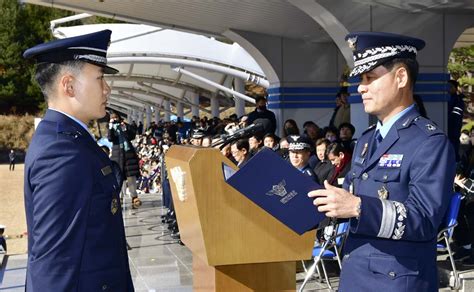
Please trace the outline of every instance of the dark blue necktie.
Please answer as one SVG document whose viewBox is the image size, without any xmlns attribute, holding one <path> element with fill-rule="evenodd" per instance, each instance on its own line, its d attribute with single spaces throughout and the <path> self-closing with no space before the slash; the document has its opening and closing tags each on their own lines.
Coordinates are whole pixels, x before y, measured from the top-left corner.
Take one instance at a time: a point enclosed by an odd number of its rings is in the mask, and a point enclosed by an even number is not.
<svg viewBox="0 0 474 292">
<path fill-rule="evenodd" d="M 373 155 L 378 147 L 382 141 L 383 139 L 382 135 L 381 135 L 379 130 L 376 130 L 374 137 L 373 146 L 372 144 L 371 152 L 371 156 Z"/>
</svg>

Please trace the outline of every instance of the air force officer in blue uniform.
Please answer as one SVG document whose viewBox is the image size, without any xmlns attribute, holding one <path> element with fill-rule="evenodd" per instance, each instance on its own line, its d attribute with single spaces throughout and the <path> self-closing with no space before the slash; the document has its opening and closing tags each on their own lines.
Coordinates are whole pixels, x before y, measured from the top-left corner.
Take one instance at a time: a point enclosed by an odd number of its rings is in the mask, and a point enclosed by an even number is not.
<svg viewBox="0 0 474 292">
<path fill-rule="evenodd" d="M 104 79 L 104 73 L 117 73 L 115 69 L 106 66 L 106 53 L 112 31 L 107 30 L 86 35 L 49 42 L 29 49 L 24 53 L 24 57 L 37 60 L 36 78 L 48 104 L 48 110 L 36 130 L 28 150 L 25 165 L 25 202 L 28 233 L 28 258 L 26 292 L 62 291 L 133 291 L 127 253 L 122 215 L 118 196 L 120 188 L 116 180 L 110 160 L 97 144 L 87 128 L 88 122 L 105 116 L 105 109 L 110 89 Z"/>
<path fill-rule="evenodd" d="M 350 75 L 362 77 L 358 90 L 361 95 L 365 111 L 377 117 L 378 123 L 364 132 L 358 141 L 353 156 L 352 167 L 346 178 L 342 189 L 325 184 L 326 189 L 309 192 L 309 196 L 314 197 L 314 204 L 329 217 L 350 218 L 350 230 L 345 246 L 339 291 L 438 291 L 438 284 L 436 260 L 436 240 L 438 228 L 450 202 L 455 168 L 455 158 L 453 150 L 447 138 L 437 126 L 419 115 L 413 99 L 413 87 L 418 73 L 417 52 L 424 47 L 424 40 L 386 33 L 362 32 L 347 35 L 346 39 L 354 52 L 355 66 Z"/>
</svg>

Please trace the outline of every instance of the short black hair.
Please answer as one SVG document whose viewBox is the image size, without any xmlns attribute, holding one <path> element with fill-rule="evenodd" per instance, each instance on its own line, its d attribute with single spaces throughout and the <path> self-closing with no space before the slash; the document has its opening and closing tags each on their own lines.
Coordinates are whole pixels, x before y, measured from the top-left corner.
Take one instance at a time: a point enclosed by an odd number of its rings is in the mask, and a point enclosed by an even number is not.
<svg viewBox="0 0 474 292">
<path fill-rule="evenodd" d="M 394 65 L 402 65 L 408 72 L 408 74 L 410 81 L 411 88 L 413 89 L 415 84 L 416 83 L 419 69 L 419 65 L 416 59 L 406 58 L 395 58 L 393 59 L 388 61 L 382 64 L 383 67 L 390 71 L 396 66 Z"/>
<path fill-rule="evenodd" d="M 335 156 L 339 156 L 341 152 L 344 153 L 345 153 L 344 147 L 340 143 L 334 142 L 327 146 L 326 152 L 326 156 L 330 156 L 328 155 L 331 154 Z"/>
<path fill-rule="evenodd" d="M 326 146 L 330 145 L 331 143 L 328 139 L 324 138 L 319 138 L 315 143 L 316 147 L 322 145 L 322 144 L 326 144 Z"/>
<path fill-rule="evenodd" d="M 351 131 L 353 136 L 355 133 L 355 128 L 351 123 L 345 122 L 343 123 L 341 123 L 338 128 L 339 132 L 343 127 L 349 128 Z"/>
<path fill-rule="evenodd" d="M 246 149 L 247 152 L 249 152 L 249 147 L 250 149 L 249 143 L 247 139 L 240 139 L 230 144 L 232 145 L 236 145 L 236 148 L 239 150 Z"/>
<path fill-rule="evenodd" d="M 263 140 L 268 137 L 272 138 L 276 143 L 278 143 L 280 139 L 275 134 L 271 133 L 268 133 L 263 136 Z"/>
<path fill-rule="evenodd" d="M 56 80 L 58 76 L 62 71 L 63 69 L 68 68 L 74 70 L 81 70 L 85 63 L 83 61 L 73 60 L 71 61 L 67 61 L 59 63 L 38 63 L 36 67 L 35 79 L 37 82 L 47 102 L 49 98 L 51 93 L 51 87 Z"/>
<path fill-rule="evenodd" d="M 262 100 L 267 101 L 267 99 L 263 96 L 258 96 L 255 98 L 255 102 L 257 103 Z"/>
<path fill-rule="evenodd" d="M 318 128 L 319 128 L 317 125 L 317 124 L 310 120 L 306 121 L 305 121 L 303 125 L 303 128 L 307 128 L 305 127 L 312 125 L 310 126 L 314 126 Z"/>
</svg>

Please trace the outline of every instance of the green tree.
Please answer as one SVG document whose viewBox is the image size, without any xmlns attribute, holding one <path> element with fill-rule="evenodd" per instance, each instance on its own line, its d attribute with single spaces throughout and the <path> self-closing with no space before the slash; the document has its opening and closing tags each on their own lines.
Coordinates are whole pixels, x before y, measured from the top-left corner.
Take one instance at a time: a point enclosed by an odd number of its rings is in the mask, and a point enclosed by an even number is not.
<svg viewBox="0 0 474 292">
<path fill-rule="evenodd" d="M 53 38 L 49 28 L 49 22 L 54 19 L 73 14 L 72 13 L 56 9 L 33 5 L 21 4 L 16 0 L 0 0 L 0 13 L 2 16 L 0 19 L 0 113 L 4 114 L 13 113 L 32 113 L 37 112 L 43 102 L 43 97 L 37 85 L 33 82 L 34 72 L 34 63 L 22 57 L 23 52 L 28 48 Z"/>
<path fill-rule="evenodd" d="M 468 47 L 464 47 L 456 48 L 451 51 L 450 57 L 450 61 L 448 64 L 448 69 L 453 79 L 458 80 L 461 86 L 474 86 L 474 78 L 471 76 L 474 72 L 474 44 Z"/>
</svg>

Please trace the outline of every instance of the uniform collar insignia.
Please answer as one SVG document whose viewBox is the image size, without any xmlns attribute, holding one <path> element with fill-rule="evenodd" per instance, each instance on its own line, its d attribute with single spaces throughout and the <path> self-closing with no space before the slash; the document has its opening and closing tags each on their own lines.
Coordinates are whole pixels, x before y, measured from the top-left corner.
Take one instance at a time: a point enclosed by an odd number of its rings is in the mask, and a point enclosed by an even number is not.
<svg viewBox="0 0 474 292">
<path fill-rule="evenodd" d="M 429 131 L 433 131 L 437 129 L 436 128 L 435 126 L 431 124 L 427 124 L 426 126 Z"/>
</svg>

